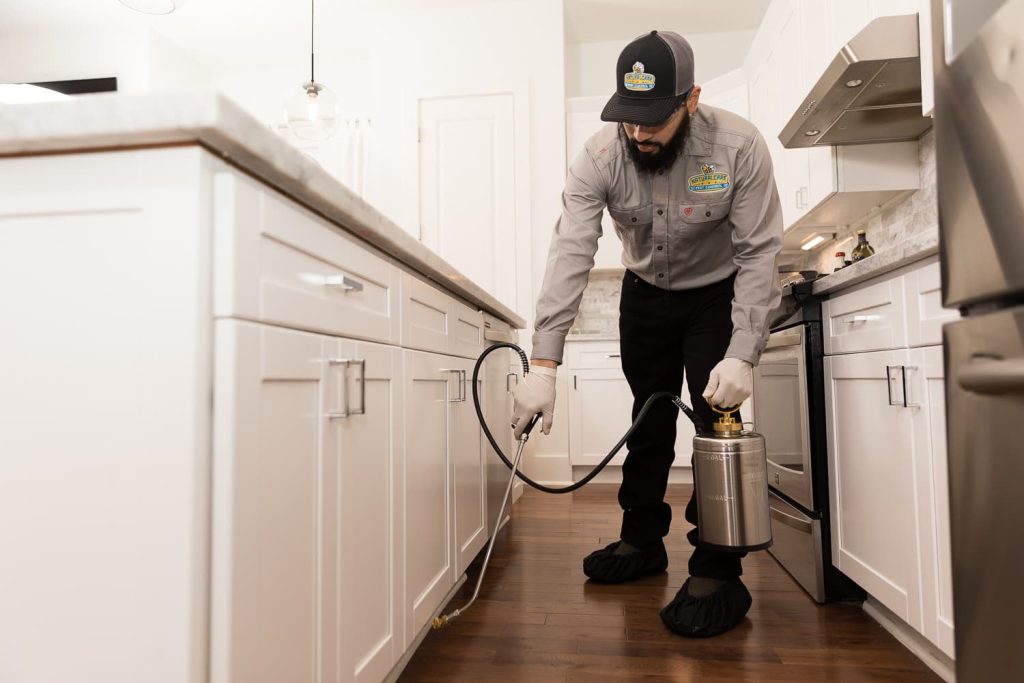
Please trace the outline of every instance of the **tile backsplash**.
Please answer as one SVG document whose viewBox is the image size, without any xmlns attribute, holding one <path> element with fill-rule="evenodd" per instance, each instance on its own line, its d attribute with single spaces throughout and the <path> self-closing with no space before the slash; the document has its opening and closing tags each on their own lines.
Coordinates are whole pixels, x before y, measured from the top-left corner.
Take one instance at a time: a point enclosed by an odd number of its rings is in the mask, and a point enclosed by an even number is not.
<svg viewBox="0 0 1024 683">
<path fill-rule="evenodd" d="M 797 261 L 797 269 L 816 271 L 827 274 L 834 272 L 835 254 L 838 250 L 845 252 L 848 261 L 857 242 L 856 233 L 857 229 L 864 229 L 869 242 L 876 252 L 884 250 L 909 238 L 926 232 L 938 230 L 936 193 L 935 142 L 934 129 L 919 139 L 920 189 L 907 196 L 895 199 L 884 205 L 864 219 L 848 226 L 839 226 L 835 239 Z"/>
<path fill-rule="evenodd" d="M 578 315 L 569 333 L 571 335 L 597 335 L 618 336 L 619 300 L 624 270 L 593 270 L 590 274 L 588 284 L 583 294 Z"/>
</svg>

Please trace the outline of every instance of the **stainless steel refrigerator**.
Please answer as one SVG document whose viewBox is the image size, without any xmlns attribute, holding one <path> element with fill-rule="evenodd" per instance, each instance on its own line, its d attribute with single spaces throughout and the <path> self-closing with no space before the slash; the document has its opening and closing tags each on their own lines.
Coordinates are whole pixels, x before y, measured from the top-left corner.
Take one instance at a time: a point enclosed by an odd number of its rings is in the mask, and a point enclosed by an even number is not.
<svg viewBox="0 0 1024 683">
<path fill-rule="evenodd" d="M 945 327 L 945 360 L 957 682 L 1024 681 L 1024 0 L 932 0 L 936 88 L 935 114 L 938 194 L 944 304 L 960 308 L 966 317 Z"/>
</svg>

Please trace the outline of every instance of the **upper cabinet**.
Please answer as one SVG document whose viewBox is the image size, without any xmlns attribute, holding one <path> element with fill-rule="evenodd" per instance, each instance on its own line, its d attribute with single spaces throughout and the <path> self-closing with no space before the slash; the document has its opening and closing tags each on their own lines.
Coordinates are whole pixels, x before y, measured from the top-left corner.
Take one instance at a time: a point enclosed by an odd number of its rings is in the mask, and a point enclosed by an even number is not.
<svg viewBox="0 0 1024 683">
<path fill-rule="evenodd" d="M 774 0 L 768 11 L 748 58 L 750 119 L 758 126 L 770 149 L 783 212 L 787 249 L 795 248 L 812 233 L 826 227 L 851 224 L 869 213 L 876 206 L 919 187 L 917 142 L 786 149 L 778 136 L 843 46 L 876 18 L 888 15 L 915 14 L 928 0 L 863 1 L 843 0 Z M 931 97 L 930 32 L 922 32 L 922 78 Z"/>
</svg>

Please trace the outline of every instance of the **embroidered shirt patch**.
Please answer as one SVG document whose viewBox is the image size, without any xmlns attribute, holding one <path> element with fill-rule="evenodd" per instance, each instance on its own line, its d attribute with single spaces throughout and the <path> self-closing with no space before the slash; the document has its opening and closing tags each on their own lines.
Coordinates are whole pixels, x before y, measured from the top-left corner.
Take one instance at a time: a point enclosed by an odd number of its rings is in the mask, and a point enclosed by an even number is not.
<svg viewBox="0 0 1024 683">
<path fill-rule="evenodd" d="M 731 179 L 729 173 L 718 171 L 714 164 L 702 164 L 700 173 L 693 175 L 688 178 L 688 187 L 689 191 L 699 193 L 720 192 L 725 190 L 731 186 Z"/>
</svg>

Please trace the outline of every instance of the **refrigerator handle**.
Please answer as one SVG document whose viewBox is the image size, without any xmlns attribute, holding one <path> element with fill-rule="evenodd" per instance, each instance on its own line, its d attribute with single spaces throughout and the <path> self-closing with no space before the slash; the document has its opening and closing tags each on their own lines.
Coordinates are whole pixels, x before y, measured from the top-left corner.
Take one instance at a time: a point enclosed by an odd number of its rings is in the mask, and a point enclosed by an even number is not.
<svg viewBox="0 0 1024 683">
<path fill-rule="evenodd" d="M 994 359 L 974 360 L 964 365 L 958 370 L 956 380 L 962 388 L 975 393 L 985 395 L 996 395 L 1008 393 L 1024 393 L 1024 357 L 1009 359 Z"/>
</svg>

